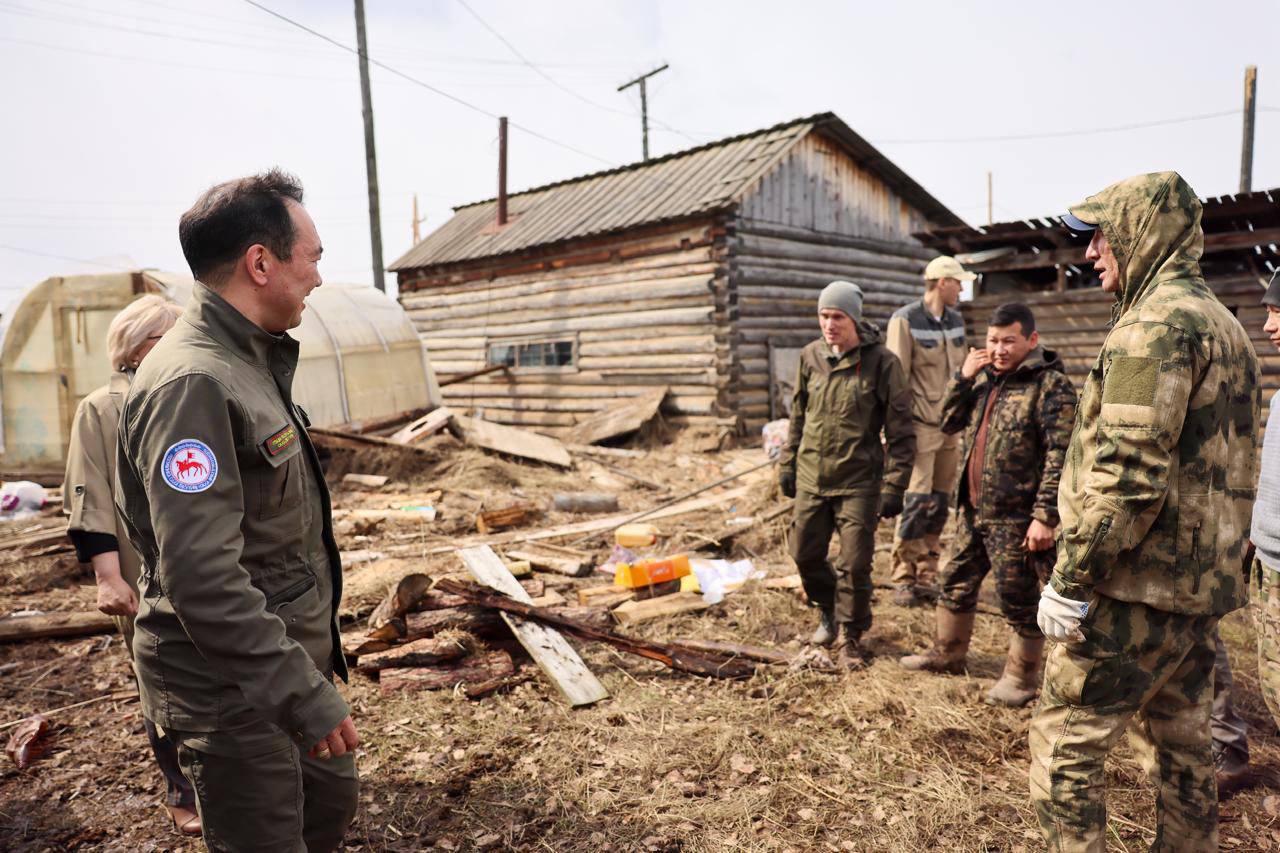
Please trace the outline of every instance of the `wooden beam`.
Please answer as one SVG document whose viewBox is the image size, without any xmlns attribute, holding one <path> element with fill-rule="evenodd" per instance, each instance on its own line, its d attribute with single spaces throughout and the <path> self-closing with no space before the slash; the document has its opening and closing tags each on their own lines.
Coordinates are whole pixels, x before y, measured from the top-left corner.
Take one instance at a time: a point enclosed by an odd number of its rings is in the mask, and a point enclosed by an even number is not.
<svg viewBox="0 0 1280 853">
<path fill-rule="evenodd" d="M 116 624 L 112 617 L 95 611 L 87 612 L 62 612 L 20 617 L 8 617 L 0 620 L 0 642 L 18 642 L 48 638 L 77 637 L 111 632 L 116 629 Z"/>
<path fill-rule="evenodd" d="M 562 468 L 572 468 L 573 462 L 567 450 L 558 440 L 525 430 L 513 428 L 474 418 L 455 416 L 453 422 L 461 433 L 464 441 L 486 450 L 534 460 Z"/>
<path fill-rule="evenodd" d="M 593 704 L 607 697 L 608 692 L 559 632 L 540 623 L 527 621 L 504 611 L 502 617 L 522 645 L 570 704 L 575 707 Z M 528 604 L 531 598 L 506 568 L 499 557 L 487 546 L 482 546 L 457 551 L 459 558 L 478 582 L 519 602 Z"/>
<path fill-rule="evenodd" d="M 672 595 L 664 596 L 641 601 L 628 601 L 611 610 L 615 619 L 621 624 L 632 624 L 658 618 L 703 610 L 709 607 L 700 593 L 688 592 L 682 592 Z"/>
</svg>

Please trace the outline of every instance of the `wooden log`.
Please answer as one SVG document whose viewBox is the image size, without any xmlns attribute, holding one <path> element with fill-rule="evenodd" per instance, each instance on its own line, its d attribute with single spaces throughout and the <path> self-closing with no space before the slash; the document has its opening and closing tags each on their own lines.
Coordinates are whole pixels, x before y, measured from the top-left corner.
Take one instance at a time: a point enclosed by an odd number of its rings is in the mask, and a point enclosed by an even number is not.
<svg viewBox="0 0 1280 853">
<path fill-rule="evenodd" d="M 116 624 L 110 616 L 96 611 L 86 612 L 58 612 L 27 616 L 13 616 L 0 619 L 0 642 L 20 642 L 38 639 L 76 637 L 106 633 L 116 630 Z"/>
<path fill-rule="evenodd" d="M 609 608 L 635 598 L 635 590 L 617 586 L 613 584 L 608 584 L 578 589 L 577 594 L 579 606 Z"/>
<path fill-rule="evenodd" d="M 366 434 L 392 428 L 421 417 L 427 414 L 436 407 L 430 406 L 420 407 L 385 416 L 371 418 L 351 422 L 333 427 L 335 431 L 360 434 Z"/>
<path fill-rule="evenodd" d="M 633 459 L 644 459 L 649 456 L 645 451 L 633 450 L 622 448 L 604 447 L 571 443 L 566 443 L 565 448 L 575 453 L 597 456 Z"/>
<path fill-rule="evenodd" d="M 608 697 L 607 691 L 559 632 L 540 623 L 527 621 L 503 611 L 502 617 L 525 649 L 573 708 L 591 704 Z M 510 574 L 495 553 L 487 546 L 458 550 L 458 556 L 478 582 L 528 606 L 531 597 Z M 442 591 L 457 593 L 458 582 L 441 580 Z"/>
<path fill-rule="evenodd" d="M 476 517 L 476 528 L 482 534 L 487 534 L 497 531 L 522 526 L 530 522 L 540 514 L 540 510 L 534 505 L 527 503 L 522 503 L 499 509 L 480 512 Z M 514 559 L 524 559 L 522 556 Z"/>
<path fill-rule="evenodd" d="M 573 440 L 575 444 L 590 445 L 637 431 L 656 416 L 669 389 L 665 386 L 653 390 L 638 398 L 607 409 L 598 415 L 587 419 L 578 424 L 573 433 Z"/>
<path fill-rule="evenodd" d="M 590 574 L 594 566 L 594 561 L 590 559 L 551 556 L 531 550 L 514 550 L 506 549 L 505 553 L 507 558 L 520 561 L 526 561 L 537 570 L 553 572 L 571 577 L 582 577 Z"/>
<path fill-rule="evenodd" d="M 747 678 L 754 674 L 756 668 L 749 662 L 697 651 L 672 644 L 664 644 L 622 635 L 606 628 L 599 628 L 577 621 L 564 613 L 531 606 L 504 595 L 491 593 L 475 585 L 447 579 L 440 582 L 449 591 L 464 595 L 475 604 L 500 610 L 507 614 L 513 614 L 561 629 L 583 639 L 607 643 L 623 651 L 660 662 L 671 668 L 697 675 L 725 678 Z"/>
<path fill-rule="evenodd" d="M 423 612 L 431 610 L 441 610 L 466 606 L 466 600 L 459 596 L 435 590 L 431 590 L 421 597 L 411 609 L 412 612 Z M 530 597 L 536 597 L 543 596 L 546 592 L 546 585 L 543 579 L 531 577 L 518 580 L 520 585 Z"/>
<path fill-rule="evenodd" d="M 553 506 L 555 510 L 563 512 L 584 513 L 618 512 L 619 507 L 617 494 L 610 492 L 558 492 L 553 494 Z"/>
<path fill-rule="evenodd" d="M 361 656 L 357 668 L 367 674 L 373 674 L 386 668 L 432 666 L 464 658 L 473 650 L 465 640 L 466 635 L 447 635 L 420 639 Z"/>
<path fill-rule="evenodd" d="M 432 580 L 429 576 L 419 573 L 412 573 L 400 579 L 369 616 L 368 623 L 370 629 L 376 630 L 394 619 L 403 617 L 415 607 L 430 588 Z"/>
<path fill-rule="evenodd" d="M 618 624 L 634 624 L 659 618 L 704 610 L 710 606 L 703 599 L 701 593 L 687 592 L 680 592 L 675 594 L 642 601 L 630 601 L 616 607 L 611 611 Z"/>
<path fill-rule="evenodd" d="M 431 667 L 393 668 L 381 670 L 379 679 L 380 691 L 384 696 L 399 691 L 410 691 L 448 689 L 462 683 L 478 684 L 509 676 L 515 671 L 511 657 L 506 651 L 497 650 L 474 655 L 452 664 Z"/>
<path fill-rule="evenodd" d="M 481 636 L 501 635 L 505 629 L 504 622 L 491 611 L 472 607 L 451 608 L 408 613 L 404 620 L 406 628 L 404 640 L 409 641 L 426 637 L 432 637 L 446 630 L 457 629 Z"/>
<path fill-rule="evenodd" d="M 68 528 L 64 523 L 60 525 L 10 536 L 0 539 L 0 551 L 11 551 L 17 549 L 31 549 L 63 544 L 67 542 Z"/>
<path fill-rule="evenodd" d="M 542 462 L 562 468 L 571 468 L 573 464 L 568 452 L 560 442 L 551 438 L 473 418 L 455 417 L 454 422 L 461 433 L 464 441 L 487 450 Z"/>
</svg>

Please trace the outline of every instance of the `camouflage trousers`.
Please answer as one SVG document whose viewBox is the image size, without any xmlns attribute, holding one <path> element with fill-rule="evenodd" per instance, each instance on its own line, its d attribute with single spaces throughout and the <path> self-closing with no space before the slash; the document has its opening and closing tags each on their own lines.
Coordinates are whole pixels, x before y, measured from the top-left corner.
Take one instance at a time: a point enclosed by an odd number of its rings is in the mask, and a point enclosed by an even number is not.
<svg viewBox="0 0 1280 853">
<path fill-rule="evenodd" d="M 1251 569 L 1250 587 L 1253 600 L 1252 611 L 1256 629 L 1259 659 L 1259 683 L 1264 700 L 1278 726 L 1280 726 L 1280 573 L 1268 567 L 1255 557 Z"/>
<path fill-rule="evenodd" d="M 874 552 L 874 535 L 878 521 L 879 494 L 823 497 L 800 490 L 796 496 L 790 536 L 789 551 L 798 568 L 806 595 L 812 603 L 824 609 L 834 609 L 837 624 L 852 626 L 851 630 L 861 634 L 870 629 L 872 621 L 871 604 L 872 590 L 871 571 Z M 839 535 L 839 556 L 833 561 L 827 561 L 832 532 Z"/>
<path fill-rule="evenodd" d="M 1036 621 L 1041 587 L 1047 581 L 1055 563 L 1056 550 L 1052 548 L 1039 552 L 1029 552 L 1023 543 L 1031 520 L 1007 522 L 977 522 L 974 509 L 966 504 L 962 507 L 956 533 L 949 555 L 940 572 L 938 604 L 954 612 L 967 613 L 976 610 L 981 584 L 988 573 L 993 570 L 1002 614 L 1015 632 L 1024 637 L 1039 637 L 1041 633 Z"/>
<path fill-rule="evenodd" d="M 936 427 L 916 421 L 916 452 L 912 473 L 904 499 L 904 506 L 895 535 L 891 557 L 891 582 L 898 585 L 914 584 L 920 576 L 936 572 L 940 553 L 940 536 L 947 522 L 949 501 L 956 482 L 959 459 L 959 435 L 945 435 Z"/>
<path fill-rule="evenodd" d="M 1209 728 L 1215 657 L 1214 634 L 1219 616 L 1168 613 L 1142 605 L 1095 595 L 1089 614 L 1081 625 L 1084 642 L 1053 645 L 1047 659 L 1041 699 L 1030 728 L 1030 794 L 1050 852 L 1105 851 L 1106 823 L 1104 760 L 1127 727 L 1140 754 L 1154 755 L 1149 771 L 1158 788 L 1156 838 L 1151 851 L 1217 851 L 1218 806 Z"/>
</svg>

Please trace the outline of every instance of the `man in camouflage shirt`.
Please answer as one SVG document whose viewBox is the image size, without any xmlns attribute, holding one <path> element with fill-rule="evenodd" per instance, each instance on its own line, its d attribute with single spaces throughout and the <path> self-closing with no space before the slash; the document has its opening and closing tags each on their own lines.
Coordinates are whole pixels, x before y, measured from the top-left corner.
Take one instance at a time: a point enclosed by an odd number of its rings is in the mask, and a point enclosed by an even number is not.
<svg viewBox="0 0 1280 853">
<path fill-rule="evenodd" d="M 1179 174 L 1166 172 L 1138 176 L 1116 183 L 1069 210 L 1067 226 L 1094 234 L 1086 255 L 1100 274 L 1103 291 L 1116 294 L 1113 326 L 1086 381 L 1062 477 L 1059 504 L 1062 525 L 1056 567 L 1042 594 L 1038 623 L 1055 644 L 1047 658 L 1041 701 L 1031 724 L 1030 793 L 1050 851 L 1103 851 L 1106 842 L 1104 759 L 1126 727 L 1155 753 L 1153 780 L 1158 786 L 1156 850 L 1217 850 L 1218 811 L 1209 729 L 1216 624 L 1221 616 L 1246 604 L 1248 594 L 1243 563 L 1254 493 L 1261 373 L 1246 331 L 1208 288 L 1198 266 L 1204 243 L 1200 202 Z"/>
<path fill-rule="evenodd" d="M 1004 672 L 987 695 L 987 703 L 1022 706 L 1034 698 L 1044 638 L 1035 621 L 1041 581 L 1047 581 L 1054 559 L 1054 530 L 1058 524 L 1057 498 L 1061 471 L 1075 413 L 1076 393 L 1057 354 L 1041 346 L 1032 311 L 1023 303 L 1007 303 L 996 308 L 988 326 L 985 349 L 972 349 L 950 384 L 943 406 L 942 431 L 947 434 L 965 433 L 957 504 L 961 510 L 956 539 L 941 574 L 935 646 L 925 653 L 902 658 L 904 668 L 957 674 L 964 669 L 980 587 L 988 572 L 994 569 L 1001 610 L 1013 631 Z"/>
</svg>

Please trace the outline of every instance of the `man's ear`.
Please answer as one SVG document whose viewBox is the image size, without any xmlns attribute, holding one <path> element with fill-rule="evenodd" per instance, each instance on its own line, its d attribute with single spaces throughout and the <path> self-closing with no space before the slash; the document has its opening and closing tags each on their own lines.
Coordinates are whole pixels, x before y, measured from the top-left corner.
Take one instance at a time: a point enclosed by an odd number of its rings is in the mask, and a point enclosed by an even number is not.
<svg viewBox="0 0 1280 853">
<path fill-rule="evenodd" d="M 1033 348 L 1038 345 L 1039 341 L 1038 330 L 1033 330 L 1031 334 L 1028 339 L 1031 347 Z"/>
<path fill-rule="evenodd" d="M 263 286 L 267 285 L 270 268 L 273 259 L 266 247 L 261 244 L 253 244 L 246 252 L 243 258 L 243 262 L 250 277 L 256 285 Z"/>
</svg>

